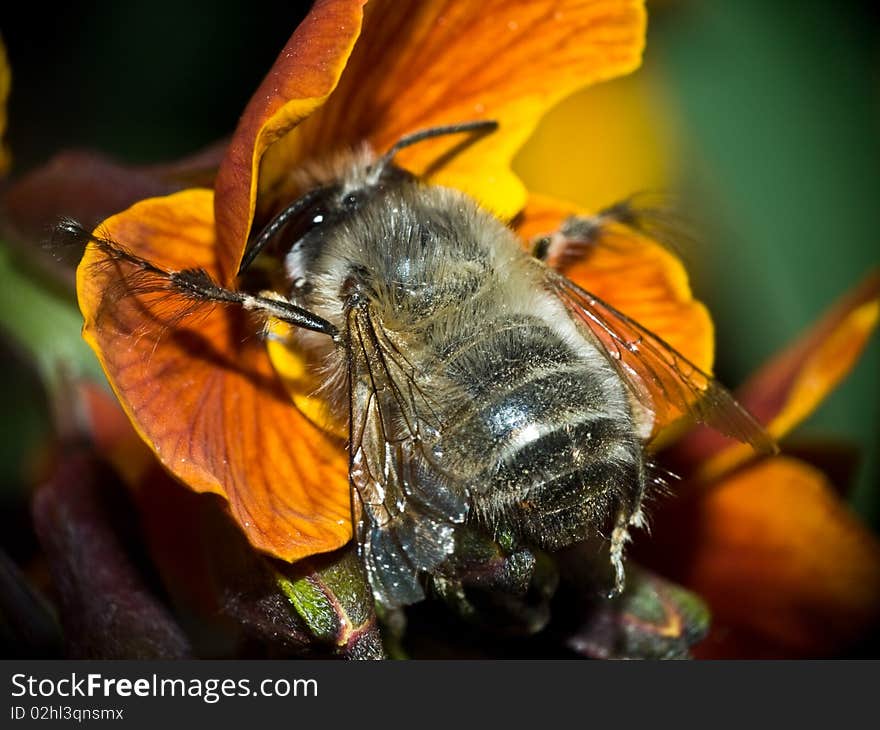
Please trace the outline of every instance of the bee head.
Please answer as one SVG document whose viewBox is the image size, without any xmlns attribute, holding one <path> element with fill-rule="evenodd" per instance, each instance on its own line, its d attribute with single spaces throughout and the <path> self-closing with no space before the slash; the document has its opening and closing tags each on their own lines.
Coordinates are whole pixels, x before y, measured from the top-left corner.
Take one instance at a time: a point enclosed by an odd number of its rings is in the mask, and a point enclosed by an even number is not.
<svg viewBox="0 0 880 730">
<path fill-rule="evenodd" d="M 292 242 L 291 250 L 303 247 L 316 237 L 320 238 L 329 228 L 357 212 L 364 203 L 387 189 L 415 179 L 415 176 L 394 164 L 394 157 L 401 150 L 422 141 L 441 136 L 471 132 L 481 136 L 497 129 L 498 124 L 491 119 L 452 125 L 433 127 L 404 136 L 379 158 L 354 164 L 349 163 L 345 174 L 336 176 L 333 181 L 313 188 L 288 205 L 267 224 L 246 251 L 239 268 L 239 275 L 245 272 L 264 248 L 284 231 L 285 239 Z"/>
</svg>

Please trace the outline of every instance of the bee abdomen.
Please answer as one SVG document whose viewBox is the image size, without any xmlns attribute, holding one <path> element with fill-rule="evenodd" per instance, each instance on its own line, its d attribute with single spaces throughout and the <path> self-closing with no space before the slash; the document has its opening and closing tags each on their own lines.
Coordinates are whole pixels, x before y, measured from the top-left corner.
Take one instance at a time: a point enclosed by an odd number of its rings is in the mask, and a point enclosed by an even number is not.
<svg viewBox="0 0 880 730">
<path fill-rule="evenodd" d="M 502 528 L 549 549 L 556 549 L 585 538 L 604 528 L 610 529 L 609 523 L 622 507 L 631 512 L 637 508 L 643 484 L 643 459 L 639 442 L 620 420 L 603 417 L 568 425 L 562 425 L 520 448 L 508 452 L 495 466 L 493 472 L 487 473 L 489 490 L 477 498 L 474 508 L 478 518 L 495 529 Z"/>
<path fill-rule="evenodd" d="M 446 376 L 454 379 L 470 399 L 448 422 L 443 444 L 456 471 L 468 482 L 473 504 L 473 516 L 494 532 L 504 529 L 518 535 L 528 542 L 555 549 L 587 537 L 604 526 L 620 508 L 636 509 L 644 482 L 642 446 L 636 432 L 622 383 L 602 356 L 582 347 L 577 349 L 537 319 L 534 324 L 488 330 L 472 346 L 447 362 Z"/>
</svg>

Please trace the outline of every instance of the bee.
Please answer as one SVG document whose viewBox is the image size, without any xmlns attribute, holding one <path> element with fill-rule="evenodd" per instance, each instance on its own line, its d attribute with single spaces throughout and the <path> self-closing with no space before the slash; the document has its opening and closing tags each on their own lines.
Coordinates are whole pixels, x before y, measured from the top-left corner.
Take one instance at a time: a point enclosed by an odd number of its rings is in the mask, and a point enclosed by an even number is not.
<svg viewBox="0 0 880 730">
<path fill-rule="evenodd" d="M 291 326 L 290 345 L 305 353 L 322 382 L 321 397 L 347 425 L 353 522 L 358 549 L 376 600 L 387 608 L 408 605 L 424 598 L 426 578 L 446 571 L 463 529 L 506 538 L 517 546 L 551 552 L 599 536 L 607 542 L 618 592 L 624 583 L 624 550 L 632 528 L 643 524 L 643 503 L 654 478 L 645 446 L 657 418 L 681 412 L 767 452 L 775 448 L 761 428 L 724 388 L 653 333 L 563 276 L 560 263 L 577 257 L 608 221 L 633 222 L 626 206 L 611 208 L 593 218 L 572 218 L 551 236 L 539 238 L 528 253 L 511 230 L 464 193 L 426 183 L 393 163 L 397 151 L 441 134 L 490 134 L 496 123 L 480 121 L 424 130 L 404 137 L 383 155 L 356 154 L 307 173 L 306 192 L 278 212 L 248 247 L 239 273 L 243 278 L 261 255 L 280 250 L 282 286 L 272 291 L 226 290 L 200 270 L 167 271 L 135 255 L 115 241 L 84 234 L 111 258 L 124 259 L 168 289 L 196 301 L 239 306 Z"/>
</svg>

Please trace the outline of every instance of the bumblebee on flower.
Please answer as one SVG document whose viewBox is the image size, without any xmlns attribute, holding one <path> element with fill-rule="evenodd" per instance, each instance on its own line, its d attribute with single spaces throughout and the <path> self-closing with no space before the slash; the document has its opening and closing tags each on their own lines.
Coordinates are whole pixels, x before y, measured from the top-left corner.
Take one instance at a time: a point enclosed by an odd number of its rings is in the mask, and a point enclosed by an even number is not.
<svg viewBox="0 0 880 730">
<path fill-rule="evenodd" d="M 773 464 L 774 414 L 759 414 L 770 435 L 711 376 L 713 331 L 705 308 L 693 300 L 681 262 L 623 216 L 595 215 L 527 193 L 508 164 L 548 107 L 581 86 L 631 71 L 640 63 L 646 17 L 640 1 L 604 0 L 591 3 L 421 3 L 415 6 L 335 0 L 316 3 L 247 107 L 219 168 L 213 189 L 197 188 L 143 201 L 100 224 L 78 272 L 78 296 L 86 323 L 84 331 L 133 425 L 167 470 L 193 491 L 219 494 L 253 548 L 291 564 L 338 550 L 355 538 L 375 600 L 386 609 L 418 602 L 430 588 L 466 612 L 485 585 L 520 598 L 535 588 L 553 593 L 545 565 L 577 544 L 597 545 L 610 574 L 599 577 L 592 590 L 624 587 L 624 547 L 643 518 L 643 498 L 665 474 L 648 450 L 653 439 L 687 415 L 758 448 L 715 447 L 717 464 Z M 304 189 L 296 169 L 368 142 L 377 156 Z M 839 317 L 849 327 L 858 309 L 862 343 L 876 320 L 875 287 Z M 269 332 L 265 338 L 248 312 L 263 313 Z M 619 608 L 626 593 L 598 610 Z M 391 38 L 407 40 L 393 55 Z M 734 473 L 725 465 L 712 478 Z"/>
</svg>

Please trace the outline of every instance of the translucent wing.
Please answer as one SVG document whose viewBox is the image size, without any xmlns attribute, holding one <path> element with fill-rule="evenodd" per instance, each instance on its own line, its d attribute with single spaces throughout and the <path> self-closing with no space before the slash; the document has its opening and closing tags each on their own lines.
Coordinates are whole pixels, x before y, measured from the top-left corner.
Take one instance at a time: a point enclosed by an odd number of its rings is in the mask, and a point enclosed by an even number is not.
<svg viewBox="0 0 880 730">
<path fill-rule="evenodd" d="M 579 323 L 585 326 L 595 343 L 599 345 L 639 403 L 653 415 L 655 423 L 667 423 L 687 414 L 724 434 L 749 444 L 762 453 L 776 453 L 776 445 L 762 427 L 734 398 L 723 386 L 701 370 L 660 338 L 608 304 L 578 286 L 558 273 L 548 270 L 547 281 Z"/>
<path fill-rule="evenodd" d="M 358 544 L 376 599 L 387 606 L 399 606 L 415 602 L 424 597 L 418 574 L 435 569 L 454 549 L 455 526 L 465 521 L 468 510 L 468 491 L 441 470 L 431 449 L 441 429 L 435 405 L 420 385 L 416 374 L 399 345 L 389 338 L 366 306 L 352 308 L 348 316 L 347 328 L 349 352 L 350 408 L 350 478 Z"/>
</svg>

